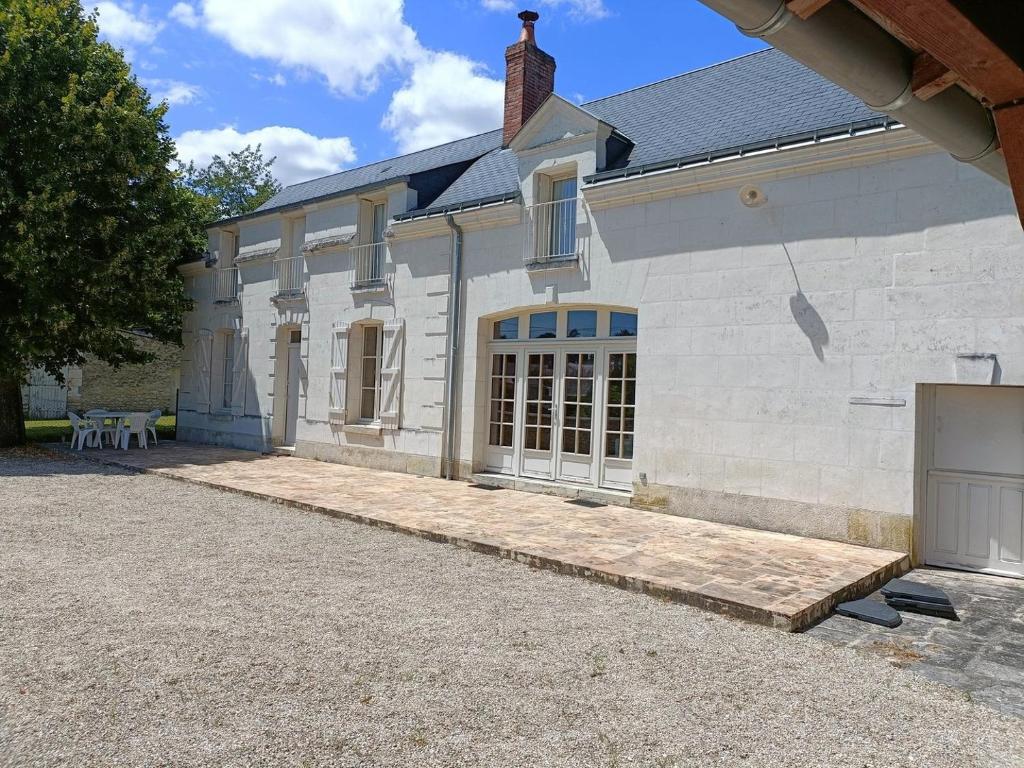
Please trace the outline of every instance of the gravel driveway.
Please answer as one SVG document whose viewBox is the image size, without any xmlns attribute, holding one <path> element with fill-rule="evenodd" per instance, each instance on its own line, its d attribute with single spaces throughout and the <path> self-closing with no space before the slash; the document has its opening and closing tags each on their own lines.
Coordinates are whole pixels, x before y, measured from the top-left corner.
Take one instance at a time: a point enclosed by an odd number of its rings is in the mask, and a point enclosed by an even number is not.
<svg viewBox="0 0 1024 768">
<path fill-rule="evenodd" d="M 63 765 L 620 766 L 931 766 L 1018 765 L 1024 752 L 1024 721 L 1009 718 L 876 658 L 803 636 L 791 635 L 443 545 L 166 479 L 128 474 L 77 460 L 0 453 L 0 765 Z"/>
</svg>

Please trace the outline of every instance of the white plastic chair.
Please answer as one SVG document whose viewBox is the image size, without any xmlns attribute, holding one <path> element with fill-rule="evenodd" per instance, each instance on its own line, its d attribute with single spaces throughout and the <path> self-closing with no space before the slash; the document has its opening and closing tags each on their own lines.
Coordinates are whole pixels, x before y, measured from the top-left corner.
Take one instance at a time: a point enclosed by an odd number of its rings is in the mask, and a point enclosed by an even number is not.
<svg viewBox="0 0 1024 768">
<path fill-rule="evenodd" d="M 152 434 L 153 440 L 155 445 L 158 445 L 158 441 L 156 431 L 157 422 L 162 414 L 161 409 L 155 409 L 149 413 L 146 423 L 146 428 L 147 432 Z"/>
<path fill-rule="evenodd" d="M 147 449 L 148 445 L 146 429 L 146 424 L 149 414 L 145 413 L 131 413 L 126 420 L 127 423 L 123 423 L 119 431 L 119 438 L 118 443 L 124 450 L 128 449 L 131 436 L 135 434 L 139 447 Z"/>
<path fill-rule="evenodd" d="M 81 451 L 89 439 L 96 438 L 98 446 L 102 447 L 99 430 L 91 420 L 79 416 L 72 412 L 68 412 L 68 416 L 73 430 L 73 434 L 71 443 L 74 450 L 77 441 L 77 450 Z"/>
<path fill-rule="evenodd" d="M 103 409 L 93 409 L 84 413 L 85 417 L 93 421 L 99 435 L 98 444 L 101 448 L 105 436 L 112 447 L 116 447 L 118 439 L 118 427 L 117 420 L 113 419 L 109 425 L 106 423 L 107 419 L 107 412 Z"/>
</svg>

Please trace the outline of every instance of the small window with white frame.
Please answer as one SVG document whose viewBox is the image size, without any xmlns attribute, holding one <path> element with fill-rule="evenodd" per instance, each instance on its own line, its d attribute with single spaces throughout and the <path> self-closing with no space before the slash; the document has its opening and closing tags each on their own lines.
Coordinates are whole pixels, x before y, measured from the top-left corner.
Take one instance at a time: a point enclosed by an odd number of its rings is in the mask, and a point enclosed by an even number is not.
<svg viewBox="0 0 1024 768">
<path fill-rule="evenodd" d="M 358 366 L 357 376 L 353 380 L 358 382 L 356 407 L 357 421 L 363 423 L 372 423 L 378 421 L 380 417 L 381 375 L 383 332 L 380 323 L 365 323 L 357 326 L 354 338 L 359 353 L 350 357 Z"/>
<path fill-rule="evenodd" d="M 222 407 L 229 410 L 232 406 L 232 398 L 235 360 L 235 333 L 231 330 L 221 332 L 222 356 L 221 378 L 222 392 Z"/>
<path fill-rule="evenodd" d="M 578 256 L 577 230 L 578 202 L 578 181 L 574 171 L 557 176 L 538 175 L 537 186 L 537 202 L 530 207 L 533 234 L 530 260 L 536 262 L 572 260 Z"/>
</svg>

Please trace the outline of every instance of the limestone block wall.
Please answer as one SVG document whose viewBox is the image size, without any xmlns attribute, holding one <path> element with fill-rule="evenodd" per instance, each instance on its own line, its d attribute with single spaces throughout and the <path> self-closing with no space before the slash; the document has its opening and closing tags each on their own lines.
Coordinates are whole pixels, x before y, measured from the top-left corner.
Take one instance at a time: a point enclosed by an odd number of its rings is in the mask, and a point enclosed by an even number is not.
<svg viewBox="0 0 1024 768">
<path fill-rule="evenodd" d="M 958 382 L 958 355 L 995 354 L 1001 368 L 1000 381 L 984 383 L 1024 384 L 1024 238 L 1007 188 L 941 153 L 931 153 L 856 168 L 764 181 L 768 204 L 752 210 L 739 205 L 734 189 L 641 204 L 597 219 L 605 244 L 640 242 L 652 228 L 662 234 L 664 251 L 645 258 L 648 276 L 639 316 L 638 450 L 635 485 L 640 502 L 697 517 L 909 550 L 915 503 L 915 446 L 921 426 L 915 419 L 915 391 L 918 384 Z"/>
<path fill-rule="evenodd" d="M 156 356 L 152 362 L 138 365 L 126 365 L 114 368 L 94 358 L 87 358 L 81 369 L 79 393 L 74 406 L 84 411 L 96 408 L 105 408 L 110 410 L 147 411 L 159 408 L 166 414 L 174 414 L 176 394 L 179 384 L 181 349 L 176 345 L 165 344 L 143 337 L 137 337 L 137 345 Z"/>
</svg>

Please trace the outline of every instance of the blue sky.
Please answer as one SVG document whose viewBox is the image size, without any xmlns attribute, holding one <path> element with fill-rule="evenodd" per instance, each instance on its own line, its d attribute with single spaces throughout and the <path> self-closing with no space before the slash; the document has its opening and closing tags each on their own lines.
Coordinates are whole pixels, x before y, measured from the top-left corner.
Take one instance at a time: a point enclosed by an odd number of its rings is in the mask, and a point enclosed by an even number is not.
<svg viewBox="0 0 1024 768">
<path fill-rule="evenodd" d="M 98 9 L 101 35 L 124 49 L 139 78 L 158 97 L 169 101 L 168 121 L 183 158 L 206 162 L 210 156 L 261 141 L 268 154 L 277 154 L 275 173 L 288 184 L 500 126 L 505 46 L 518 39 L 520 3 L 509 0 L 320 0 L 108 0 L 83 1 L 83 7 Z M 539 45 L 557 59 L 556 90 L 570 100 L 587 101 L 756 50 L 763 44 L 740 35 L 733 26 L 694 0 L 534 0 L 527 5 L 542 14 L 536 30 Z"/>
</svg>

